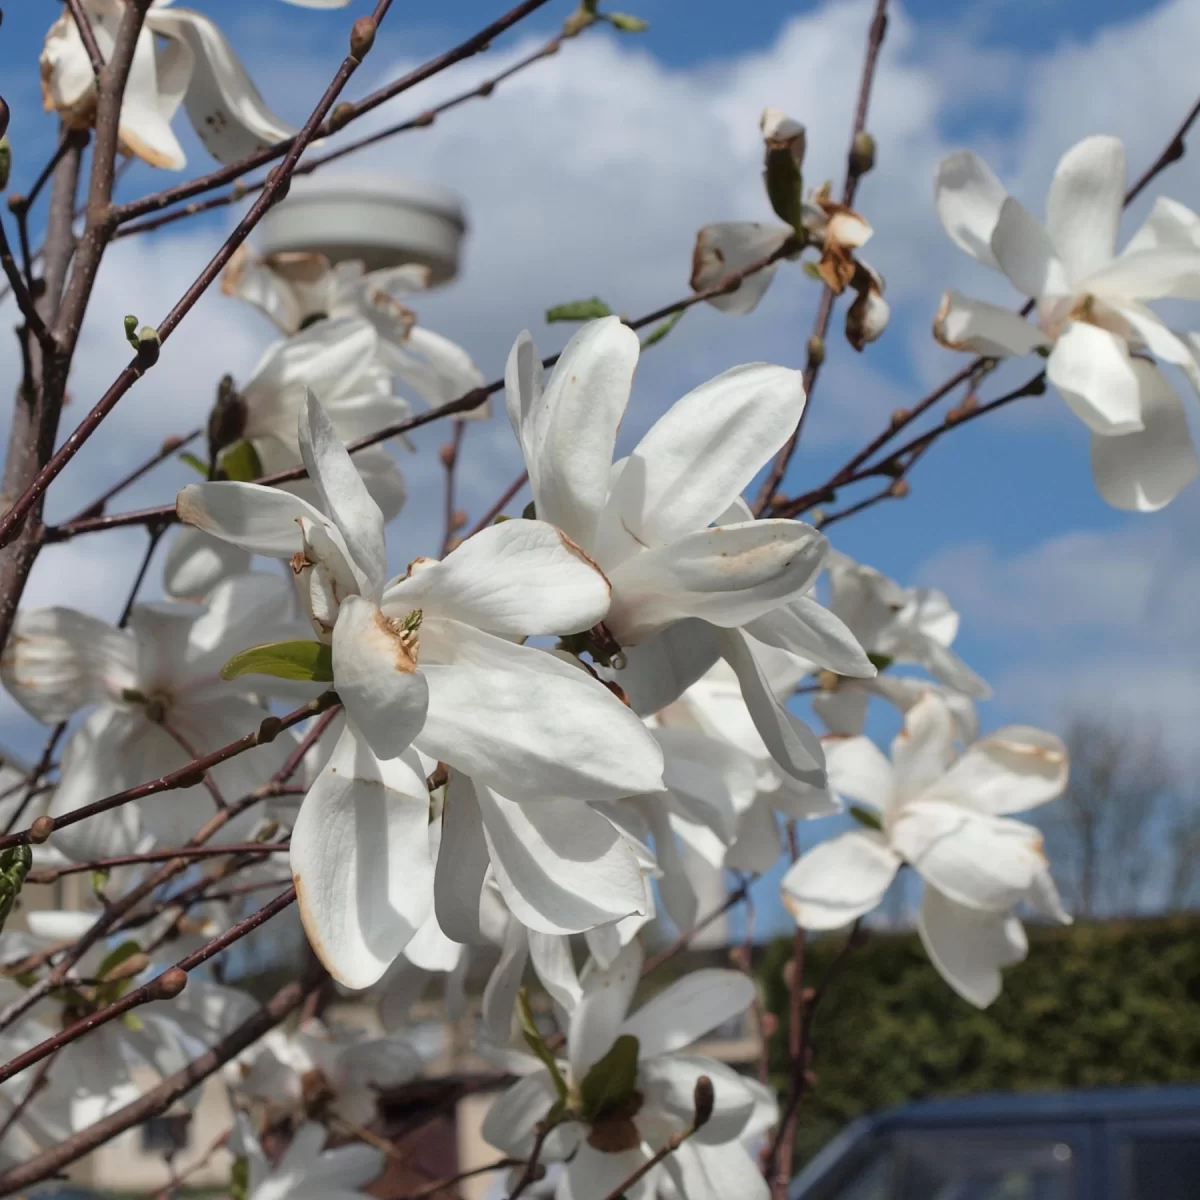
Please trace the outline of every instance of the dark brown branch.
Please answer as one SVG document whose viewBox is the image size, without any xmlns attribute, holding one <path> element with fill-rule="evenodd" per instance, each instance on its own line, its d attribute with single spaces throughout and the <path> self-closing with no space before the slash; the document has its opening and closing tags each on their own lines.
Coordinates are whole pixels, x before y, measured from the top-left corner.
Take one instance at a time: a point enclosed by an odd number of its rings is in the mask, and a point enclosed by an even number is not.
<svg viewBox="0 0 1200 1200">
<path fill-rule="evenodd" d="M 0 1194 L 10 1194 L 54 1175 L 73 1162 L 122 1133 L 165 1111 L 178 1099 L 211 1075 L 300 1007 L 307 993 L 320 986 L 324 979 L 324 972 L 314 968 L 304 979 L 286 984 L 264 1006 L 198 1058 L 131 1103 L 0 1176 Z"/>
<path fill-rule="evenodd" d="M 112 857 L 31 870 L 27 876 L 27 883 L 50 884 L 67 875 L 170 860 L 177 858 L 193 860 L 209 857 L 244 855 L 267 855 L 288 850 L 287 842 L 267 843 L 224 844 L 217 846 L 185 846 Z"/>
<path fill-rule="evenodd" d="M 646 959 L 643 964 L 642 975 L 644 977 L 685 949 L 698 934 L 746 898 L 748 894 L 749 882 L 747 881 L 731 892 L 721 906 L 704 917 L 688 930 L 679 935 L 673 943 Z"/>
<path fill-rule="evenodd" d="M 835 298 L 833 290 L 825 285 L 807 344 L 807 359 L 803 374 L 804 389 L 808 399 L 798 421 L 796 430 L 777 455 L 763 483 L 754 507 L 756 515 L 764 515 L 782 483 L 802 433 L 806 417 L 811 409 L 812 393 L 827 351 L 827 336 Z M 880 51 L 887 27 L 887 0 L 876 0 L 873 18 L 869 29 L 852 132 L 847 157 L 847 164 L 841 202 L 848 207 L 852 206 L 860 175 L 856 162 L 856 145 L 858 137 L 865 129 L 870 97 Z"/>
<path fill-rule="evenodd" d="M 223 762 L 257 746 L 269 743 L 282 731 L 329 709 L 338 702 L 335 692 L 327 692 L 282 717 L 266 716 L 258 729 L 206 755 L 196 758 L 173 772 L 80 807 L 53 820 L 52 828 L 57 830 L 133 801 L 143 799 L 167 790 L 194 786 L 201 781 L 202 774 Z M 31 843 L 29 829 L 0 837 L 0 849 Z"/>
<path fill-rule="evenodd" d="M 156 549 L 166 529 L 166 525 L 147 525 L 147 544 L 143 557 L 131 586 L 121 614 L 117 624 L 119 628 L 124 628 L 127 624 Z"/>
<path fill-rule="evenodd" d="M 100 79 L 105 66 L 105 60 L 96 40 L 94 30 L 81 0 L 66 0 L 67 6 L 73 18 L 90 61 L 96 78 Z"/>
<path fill-rule="evenodd" d="M 54 338 L 37 309 L 31 292 L 15 259 L 2 221 L 0 221 L 0 263 L 9 281 L 11 289 L 29 330 L 35 336 L 45 352 L 52 352 L 55 348 Z"/>
<path fill-rule="evenodd" d="M 158 465 L 178 452 L 201 435 L 203 429 L 196 429 L 181 437 L 166 438 L 161 447 L 148 459 L 119 480 L 108 489 L 103 494 L 73 517 L 73 521 L 82 520 L 102 514 L 111 499 L 140 479 Z"/>
</svg>

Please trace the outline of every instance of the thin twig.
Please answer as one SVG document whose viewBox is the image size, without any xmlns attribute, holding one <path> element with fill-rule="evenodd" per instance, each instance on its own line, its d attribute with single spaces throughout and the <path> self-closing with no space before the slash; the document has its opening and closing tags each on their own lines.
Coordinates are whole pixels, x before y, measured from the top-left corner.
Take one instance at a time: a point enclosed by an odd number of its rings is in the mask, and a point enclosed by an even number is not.
<svg viewBox="0 0 1200 1200">
<path fill-rule="evenodd" d="M 203 429 L 196 429 L 183 436 L 167 438 L 154 454 L 107 489 L 103 494 L 73 517 L 73 521 L 82 520 L 102 514 L 108 502 L 121 492 L 136 482 L 158 465 L 178 452 L 203 434 Z"/>
<path fill-rule="evenodd" d="M 687 947 L 698 934 L 748 896 L 749 881 L 747 881 L 731 892 L 721 906 L 707 915 L 686 931 L 667 947 L 645 960 L 642 969 L 642 977 L 646 976 Z"/>
<path fill-rule="evenodd" d="M 11 248 L 2 220 L 0 220 L 0 262 L 29 331 L 35 336 L 46 352 L 52 352 L 56 345 L 52 334 L 38 311 L 30 289 L 22 275 Z"/>
<path fill-rule="evenodd" d="M 66 730 L 68 722 L 64 721 L 56 725 L 49 735 L 44 745 L 42 753 L 37 764 L 33 769 L 28 779 L 25 795 L 10 817 L 3 832 L 6 836 L 22 818 L 28 806 L 38 789 L 42 778 L 49 769 L 56 748 Z"/>
<path fill-rule="evenodd" d="M 453 547 L 455 535 L 462 522 L 456 523 L 457 518 L 455 488 L 457 467 L 465 434 L 466 422 L 461 420 L 456 422 L 450 442 L 444 444 L 441 450 L 441 459 L 445 474 L 444 499 L 444 532 L 441 549 L 441 557 L 445 557 Z"/>
<path fill-rule="evenodd" d="M 527 471 L 523 472 L 509 485 L 497 500 L 483 515 L 467 536 L 473 536 L 494 522 L 496 518 L 528 482 L 529 477 Z"/>
<path fill-rule="evenodd" d="M 147 543 L 142 560 L 136 573 L 118 622 L 118 628 L 125 628 L 132 613 L 138 593 L 144 580 L 157 547 L 166 529 L 166 525 L 147 525 Z"/>
<path fill-rule="evenodd" d="M 96 859 L 81 863 L 70 863 L 59 866 L 33 869 L 28 873 L 26 881 L 37 884 L 48 884 L 68 875 L 171 860 L 177 858 L 196 859 L 237 855 L 268 855 L 288 850 L 288 842 L 266 842 L 168 848 L 132 854 Z"/>
<path fill-rule="evenodd" d="M 517 1158 L 504 1157 L 482 1166 L 475 1167 L 432 1182 L 415 1191 L 405 1193 L 399 1200 L 426 1200 L 440 1191 L 450 1188 L 461 1182 L 481 1175 L 525 1165 L 526 1160 Z"/>
<path fill-rule="evenodd" d="M 516 1200 L 542 1175 L 540 1160 L 546 1140 L 551 1132 L 557 1127 L 559 1121 L 543 1120 L 535 1128 L 535 1136 L 529 1158 L 525 1163 L 523 1171 L 506 1200 Z"/>
<path fill-rule="evenodd" d="M 67 6 L 74 20 L 92 66 L 95 77 L 99 81 L 105 66 L 105 59 L 96 40 L 94 31 L 82 0 L 66 0 Z"/>
</svg>

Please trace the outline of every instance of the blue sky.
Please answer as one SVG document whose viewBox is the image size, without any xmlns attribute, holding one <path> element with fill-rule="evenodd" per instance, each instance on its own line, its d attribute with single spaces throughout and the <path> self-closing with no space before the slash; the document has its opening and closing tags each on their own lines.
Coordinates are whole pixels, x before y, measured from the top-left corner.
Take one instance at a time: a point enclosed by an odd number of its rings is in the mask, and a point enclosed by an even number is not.
<svg viewBox="0 0 1200 1200">
<path fill-rule="evenodd" d="M 591 32 L 491 96 L 351 164 L 440 182 L 463 195 L 472 225 L 460 280 L 419 303 L 422 321 L 462 342 L 493 379 L 515 334 L 527 324 L 546 351 L 560 347 L 567 331 L 540 322 L 546 305 L 595 293 L 632 315 L 684 295 L 695 228 L 712 220 L 771 218 L 758 178 L 757 112 L 781 106 L 809 127 L 808 183 L 840 172 L 870 5 L 861 0 L 802 5 L 766 0 L 733 6 L 708 0 L 619 0 L 652 25 L 638 38 Z M 879 141 L 879 167 L 861 186 L 858 205 L 877 230 L 864 255 L 885 274 L 895 315 L 885 338 L 858 357 L 835 331 L 787 491 L 812 486 L 961 361 L 933 344 L 928 325 L 945 286 L 1003 302 L 1016 297 L 950 245 L 935 222 L 930 179 L 937 158 L 960 145 L 977 148 L 1036 213 L 1058 156 L 1082 135 L 1111 131 L 1126 138 L 1132 173 L 1152 159 L 1199 90 L 1200 10 L 1183 0 L 1155 5 L 1124 0 L 990 0 L 956 5 L 916 0 L 895 9 L 869 124 Z M 1105 709 L 1162 727 L 1182 753 L 1200 716 L 1197 515 L 1196 489 L 1160 515 L 1134 518 L 1107 509 L 1091 488 L 1085 433 L 1052 393 L 947 437 L 913 473 L 911 497 L 835 527 L 834 544 L 902 580 L 943 586 L 964 615 L 957 650 L 996 686 L 984 726 L 1017 720 L 1056 726 L 1070 709 Z M 73 512 L 166 434 L 197 424 L 224 369 L 244 378 L 272 333 L 256 316 L 212 295 L 171 343 L 160 364 L 51 492 L 52 513 Z M 818 289 L 785 263 L 763 305 L 747 319 L 696 310 L 642 363 L 624 436 L 634 438 L 678 395 L 722 368 L 758 358 L 800 366 Z M 227 212 L 119 247 L 104 268 L 73 381 L 69 428 L 126 357 L 117 313 L 157 321 L 206 259 L 232 218 Z M 349 14 L 295 9 L 274 0 L 197 2 L 226 29 L 269 102 L 286 118 L 301 121 L 338 61 Z M 14 114 L 15 188 L 27 183 L 54 142 L 54 123 L 38 111 L 35 53 L 58 4 L 31 0 L 8 9 L 0 36 L 0 77 Z M 475 30 L 504 6 L 483 0 L 397 2 L 350 94 L 355 96 Z M 55 549 L 39 566 L 30 600 L 58 603 L 78 578 L 90 580 L 78 602 L 109 618 L 119 609 L 119 569 L 139 552 L 138 534 Z M 483 55 L 371 118 L 391 123 L 491 73 L 553 31 L 571 6 L 557 1 Z M 478 514 L 520 467 L 501 414 L 469 434 L 463 501 Z M 394 527 L 397 564 L 432 547 L 428 517 L 441 505 L 432 431 L 406 466 L 412 501 Z M 1153 189 L 1200 209 L 1200 152 L 1170 170 Z M 129 495 L 130 504 L 161 503 L 185 477 L 168 469 Z M 139 167 L 122 183 L 123 198 L 174 181 Z M 1032 369 L 1026 363 L 998 372 L 980 394 L 986 400 Z M 177 126 L 195 171 L 210 165 L 181 116 Z M 0 370 L 15 379 L 15 348 L 0 345 Z M 29 736 L 9 706 L 0 714 L 16 738 Z"/>
</svg>

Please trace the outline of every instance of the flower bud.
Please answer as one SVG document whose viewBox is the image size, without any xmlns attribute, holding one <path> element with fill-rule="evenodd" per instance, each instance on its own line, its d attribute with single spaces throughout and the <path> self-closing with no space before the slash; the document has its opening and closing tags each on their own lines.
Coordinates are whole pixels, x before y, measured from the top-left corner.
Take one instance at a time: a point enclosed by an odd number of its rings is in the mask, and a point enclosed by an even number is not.
<svg viewBox="0 0 1200 1200">
<path fill-rule="evenodd" d="M 341 102 L 336 105 L 332 111 L 329 118 L 329 122 L 331 129 L 335 131 L 341 129 L 353 116 L 353 106 L 346 102 Z"/>
<path fill-rule="evenodd" d="M 38 817 L 32 822 L 29 833 L 29 841 L 33 844 L 43 844 L 53 832 L 55 827 L 54 818 L 44 815 Z"/>
<path fill-rule="evenodd" d="M 154 980 L 152 986 L 155 996 L 162 999 L 170 999 L 179 995 L 186 988 L 188 981 L 187 973 L 179 967 L 171 967 Z"/>
<path fill-rule="evenodd" d="M 350 50 L 353 57 L 362 60 L 371 49 L 375 39 L 377 28 L 375 20 L 369 16 L 362 16 L 355 21 L 352 27 L 350 38 Z"/>
<path fill-rule="evenodd" d="M 910 486 L 906 480 L 902 479 L 896 479 L 889 488 L 889 494 L 894 498 L 903 498 L 909 495 L 910 491 Z"/>
<path fill-rule="evenodd" d="M 0 96 L 0 138 L 6 134 L 10 118 L 10 110 L 6 101 Z"/>
<path fill-rule="evenodd" d="M 456 452 L 453 443 L 444 443 L 439 450 L 439 457 L 443 466 L 448 469 L 452 467 L 456 460 Z"/>
<path fill-rule="evenodd" d="M 712 1116 L 714 1105 L 714 1091 L 711 1079 L 706 1075 L 702 1075 L 697 1078 L 694 1089 L 694 1113 L 693 1128 L 698 1129 L 708 1123 Z"/>
<path fill-rule="evenodd" d="M 856 177 L 868 173 L 875 166 L 876 144 L 874 137 L 866 131 L 860 131 L 855 136 L 849 159 L 850 173 Z"/>
<path fill-rule="evenodd" d="M 858 295 L 847 311 L 845 330 L 847 339 L 854 348 L 861 352 L 866 345 L 881 336 L 887 326 L 890 315 L 890 308 L 883 296 L 883 279 L 865 264 L 859 263 L 853 282 Z"/>
<path fill-rule="evenodd" d="M 812 334 L 807 341 L 807 360 L 809 365 L 815 368 L 823 364 L 825 357 L 825 340 L 817 334 Z"/>
<path fill-rule="evenodd" d="M 139 367 L 147 368 L 154 365 L 158 360 L 160 354 L 161 344 L 158 332 L 155 328 L 145 325 L 137 333 L 137 355 Z"/>
</svg>

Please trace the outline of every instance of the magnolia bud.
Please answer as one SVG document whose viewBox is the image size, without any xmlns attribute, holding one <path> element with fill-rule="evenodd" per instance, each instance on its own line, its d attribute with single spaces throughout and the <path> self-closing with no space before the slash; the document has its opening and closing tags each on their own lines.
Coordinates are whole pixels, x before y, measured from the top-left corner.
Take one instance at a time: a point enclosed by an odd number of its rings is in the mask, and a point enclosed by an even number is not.
<svg viewBox="0 0 1200 1200">
<path fill-rule="evenodd" d="M 53 832 L 55 827 L 54 818 L 44 815 L 38 817 L 32 822 L 29 832 L 29 841 L 34 844 L 43 844 Z"/>
<path fill-rule="evenodd" d="M 442 465 L 448 469 L 453 466 L 456 460 L 456 451 L 453 443 L 444 443 L 439 450 L 439 457 Z"/>
<path fill-rule="evenodd" d="M 161 344 L 158 331 L 154 328 L 147 325 L 140 328 L 137 337 L 137 355 L 139 367 L 147 368 L 154 365 L 158 360 L 160 354 Z"/>
<path fill-rule="evenodd" d="M 876 144 L 874 137 L 866 131 L 860 131 L 855 136 L 849 159 L 850 171 L 855 176 L 860 176 L 870 171 L 875 164 Z"/>
<path fill-rule="evenodd" d="M 6 101 L 0 96 L 0 138 L 7 132 L 10 116 L 10 110 Z"/>
<path fill-rule="evenodd" d="M 908 409 L 902 408 L 898 408 L 892 412 L 891 423 L 894 428 L 903 425 L 911 418 L 912 414 Z"/>
<path fill-rule="evenodd" d="M 375 39 L 377 27 L 374 19 L 369 16 L 362 16 L 355 21 L 352 27 L 350 38 L 350 45 L 351 55 L 361 60 L 371 49 Z"/>
<path fill-rule="evenodd" d="M 0 138 L 0 189 L 7 187 L 12 165 L 12 158 L 11 145 L 6 135 Z"/>
<path fill-rule="evenodd" d="M 910 487 L 907 481 L 903 479 L 896 479 L 889 489 L 889 494 L 895 498 L 903 498 L 909 495 L 910 491 Z"/>
<path fill-rule="evenodd" d="M 468 520 L 468 515 L 466 510 L 458 509 L 453 511 L 450 517 L 450 522 L 452 530 L 458 530 L 465 526 Z"/>
<path fill-rule="evenodd" d="M 694 1089 L 694 1113 L 693 1128 L 698 1129 L 708 1123 L 712 1116 L 714 1105 L 714 1091 L 711 1079 L 706 1075 L 702 1075 L 697 1078 Z"/>
<path fill-rule="evenodd" d="M 335 106 L 329 117 L 329 122 L 331 129 L 335 131 L 340 129 L 352 118 L 354 110 L 350 103 L 342 102 Z"/>
<path fill-rule="evenodd" d="M 825 341 L 818 335 L 812 334 L 807 341 L 807 352 L 808 364 L 813 367 L 819 367 L 825 360 Z"/>
<path fill-rule="evenodd" d="M 19 213 L 25 204 L 25 198 L 23 194 L 14 192 L 9 195 L 7 201 L 7 205 L 10 211 L 15 214 Z"/>
<path fill-rule="evenodd" d="M 171 967 L 155 979 L 152 984 L 153 991 L 158 998 L 169 999 L 176 997 L 184 990 L 188 982 L 187 972 L 178 967 Z"/>
</svg>

